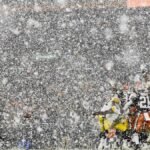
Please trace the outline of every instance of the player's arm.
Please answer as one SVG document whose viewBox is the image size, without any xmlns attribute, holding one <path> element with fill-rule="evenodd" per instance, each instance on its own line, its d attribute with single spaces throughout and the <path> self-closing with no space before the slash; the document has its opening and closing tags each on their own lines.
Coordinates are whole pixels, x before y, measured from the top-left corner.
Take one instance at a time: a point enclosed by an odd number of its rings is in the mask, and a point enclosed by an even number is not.
<svg viewBox="0 0 150 150">
<path fill-rule="evenodd" d="M 113 112 L 111 109 L 110 110 L 104 111 L 100 111 L 93 113 L 94 116 L 99 115 L 105 115 Z"/>
</svg>

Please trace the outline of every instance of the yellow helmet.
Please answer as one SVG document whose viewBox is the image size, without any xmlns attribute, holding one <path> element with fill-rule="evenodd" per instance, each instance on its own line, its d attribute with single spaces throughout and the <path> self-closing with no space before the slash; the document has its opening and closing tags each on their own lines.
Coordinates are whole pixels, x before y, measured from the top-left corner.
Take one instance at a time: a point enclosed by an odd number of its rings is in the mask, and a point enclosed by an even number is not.
<svg viewBox="0 0 150 150">
<path fill-rule="evenodd" d="M 116 97 L 113 97 L 112 100 L 112 102 L 119 103 L 120 103 L 120 99 Z"/>
</svg>

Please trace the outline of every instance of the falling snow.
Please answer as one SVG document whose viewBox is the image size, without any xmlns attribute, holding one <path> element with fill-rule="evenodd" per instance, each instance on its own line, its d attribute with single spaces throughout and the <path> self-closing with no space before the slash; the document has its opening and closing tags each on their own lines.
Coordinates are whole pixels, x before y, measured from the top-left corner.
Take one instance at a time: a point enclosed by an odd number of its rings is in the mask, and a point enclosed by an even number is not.
<svg viewBox="0 0 150 150">
<path fill-rule="evenodd" d="M 36 21 L 35 19 L 29 18 L 27 22 L 27 27 L 30 27 L 28 28 L 33 27 L 37 28 L 41 27 L 41 26 L 40 22 Z"/>
<path fill-rule="evenodd" d="M 111 70 L 113 68 L 114 64 L 112 61 L 109 61 L 109 62 L 105 64 L 105 66 L 107 70 Z"/>
<path fill-rule="evenodd" d="M 0 41 L 0 77 L 1 81 L 0 88 L 0 150 L 12 149 L 16 149 L 23 143 L 30 144 L 32 142 L 32 149 L 44 149 L 48 148 L 53 149 L 93 149 L 97 147 L 96 139 L 99 133 L 99 126 L 96 119 L 92 116 L 93 112 L 100 111 L 103 104 L 110 99 L 111 92 L 112 87 L 116 86 L 120 87 L 129 83 L 136 83 L 141 81 L 141 70 L 149 66 L 150 54 L 150 43 L 148 42 L 150 37 L 149 26 L 149 12 L 145 7 L 144 11 L 143 9 L 107 8 L 100 9 L 101 5 L 92 6 L 89 0 L 88 4 L 83 7 L 81 1 L 57 0 L 46 1 L 40 0 L 31 1 L 23 0 L 14 0 L 10 1 L 0 0 L 0 30 L 1 34 Z M 99 3 L 103 3 L 103 0 L 99 0 Z"/>
<path fill-rule="evenodd" d="M 127 28 L 129 28 L 128 24 L 129 20 L 128 16 L 124 15 L 122 17 L 121 15 L 120 22 L 120 26 L 119 24 L 120 30 L 120 32 L 123 33 L 127 33 L 129 29 Z"/>
</svg>

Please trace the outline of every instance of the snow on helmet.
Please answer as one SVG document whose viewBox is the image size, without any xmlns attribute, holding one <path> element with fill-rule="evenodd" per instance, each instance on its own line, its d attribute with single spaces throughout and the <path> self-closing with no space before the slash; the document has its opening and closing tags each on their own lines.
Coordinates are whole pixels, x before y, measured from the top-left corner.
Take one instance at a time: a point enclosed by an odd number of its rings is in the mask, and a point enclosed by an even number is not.
<svg viewBox="0 0 150 150">
<path fill-rule="evenodd" d="M 148 73 L 148 68 L 144 67 L 143 69 L 142 67 L 142 73 L 143 75 L 147 73 Z"/>
<path fill-rule="evenodd" d="M 117 97 L 113 97 L 112 100 L 112 102 L 119 103 L 120 103 L 120 99 Z"/>
</svg>

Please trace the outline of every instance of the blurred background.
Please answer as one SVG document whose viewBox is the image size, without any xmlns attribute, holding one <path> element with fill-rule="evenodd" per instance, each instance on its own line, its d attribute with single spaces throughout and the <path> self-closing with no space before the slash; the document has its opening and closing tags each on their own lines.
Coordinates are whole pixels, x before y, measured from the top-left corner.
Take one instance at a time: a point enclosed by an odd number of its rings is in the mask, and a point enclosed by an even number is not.
<svg viewBox="0 0 150 150">
<path fill-rule="evenodd" d="M 149 44 L 150 34 L 150 11 L 149 7 L 141 7 L 131 8 L 126 0 L 61 0 L 0 0 L 0 83 L 0 149 L 10 149 L 17 146 L 19 141 L 24 138 L 32 141 L 33 149 L 53 149 L 68 148 L 72 149 L 76 148 L 83 149 L 92 148 L 96 147 L 97 142 L 96 140 L 99 133 L 99 127 L 96 119 L 92 117 L 92 112 L 99 111 L 104 102 L 110 99 L 111 95 L 111 88 L 116 83 L 119 87 L 128 82 L 132 84 L 140 80 L 141 73 L 140 72 L 142 67 L 149 64 L 150 56 Z"/>
</svg>

